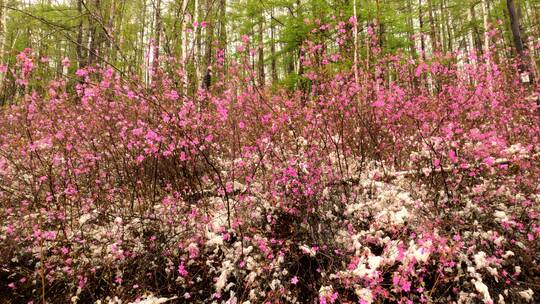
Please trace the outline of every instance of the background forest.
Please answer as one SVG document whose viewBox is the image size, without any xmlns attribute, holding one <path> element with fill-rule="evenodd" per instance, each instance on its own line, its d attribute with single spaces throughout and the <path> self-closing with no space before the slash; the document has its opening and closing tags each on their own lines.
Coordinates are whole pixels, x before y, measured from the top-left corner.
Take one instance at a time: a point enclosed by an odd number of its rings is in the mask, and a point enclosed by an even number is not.
<svg viewBox="0 0 540 304">
<path fill-rule="evenodd" d="M 369 62 L 370 56 L 368 28 L 374 31 L 383 54 L 402 52 L 415 58 L 439 52 L 448 53 L 470 52 L 475 49 L 478 55 L 491 46 L 497 57 L 526 59 L 526 52 L 534 60 L 529 67 L 537 72 L 538 58 L 535 47 L 540 29 L 540 2 L 536 0 L 511 0 L 507 1 L 477 0 L 344 0 L 340 1 L 322 0 L 303 1 L 273 0 L 174 0 L 79 0 L 75 1 L 61 0 L 0 0 L 0 63 L 9 67 L 14 65 L 16 55 L 27 47 L 51 60 L 44 75 L 49 79 L 67 74 L 87 65 L 99 64 L 111 66 L 121 74 L 136 75 L 145 82 L 149 81 L 149 68 L 160 62 L 159 57 L 173 57 L 186 63 L 191 90 L 215 82 L 207 68 L 216 60 L 216 52 L 223 49 L 225 59 L 235 55 L 235 47 L 241 43 L 244 35 L 249 35 L 254 52 L 250 56 L 251 65 L 258 73 L 258 83 L 281 85 L 291 88 L 296 87 L 303 76 L 301 47 L 312 29 L 338 16 L 356 16 L 358 23 L 356 40 L 358 59 Z M 9 80 L 0 79 L 3 103 L 15 93 Z M 329 34 L 321 34 L 320 40 L 327 40 L 324 48 L 335 49 L 339 46 Z M 65 69 L 61 63 L 66 57 L 76 63 Z M 495 30 L 500 31 L 501 39 L 496 39 L 490 33 Z M 353 60 L 353 53 L 341 55 Z"/>
</svg>

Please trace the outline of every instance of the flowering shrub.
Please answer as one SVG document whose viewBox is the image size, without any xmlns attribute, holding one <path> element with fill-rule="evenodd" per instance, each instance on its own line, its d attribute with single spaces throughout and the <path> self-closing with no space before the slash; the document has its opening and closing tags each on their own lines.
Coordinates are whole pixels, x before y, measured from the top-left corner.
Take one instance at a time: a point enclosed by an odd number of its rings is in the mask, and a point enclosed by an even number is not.
<svg viewBox="0 0 540 304">
<path fill-rule="evenodd" d="M 359 71 L 358 80 L 338 54 L 321 47 L 314 29 L 312 41 L 304 44 L 304 77 L 296 91 L 272 90 L 255 86 L 256 74 L 248 67 L 249 40 L 242 45 L 238 59 L 224 66 L 221 59 L 213 69 L 217 81 L 210 87 L 190 94 L 182 82 L 183 72 L 154 71 L 150 86 L 108 68 L 90 67 L 77 71 L 74 80 L 58 79 L 43 87 L 37 80 L 40 62 L 29 49 L 18 57 L 19 64 L 13 72 L 23 93 L 16 103 L 0 112 L 0 247 L 0 298 L 24 301 L 75 302 L 87 303 L 95 301 L 160 303 L 152 294 L 164 296 L 163 301 L 247 303 L 307 302 L 330 303 L 501 303 L 536 302 L 540 293 L 540 190 L 539 117 L 534 104 L 526 98 L 532 89 L 521 84 L 514 64 L 470 56 L 466 62 L 442 54 L 426 60 L 412 60 L 401 55 L 384 56 L 373 49 L 376 64 Z M 320 28 L 337 30 L 338 44 L 350 49 L 345 22 Z"/>
</svg>

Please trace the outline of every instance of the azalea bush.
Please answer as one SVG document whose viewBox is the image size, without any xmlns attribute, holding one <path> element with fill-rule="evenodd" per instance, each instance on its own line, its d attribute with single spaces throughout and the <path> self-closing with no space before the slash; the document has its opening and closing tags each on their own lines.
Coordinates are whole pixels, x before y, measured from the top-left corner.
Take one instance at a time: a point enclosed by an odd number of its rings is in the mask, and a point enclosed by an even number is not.
<svg viewBox="0 0 540 304">
<path fill-rule="evenodd" d="M 18 82 L 19 98 L 0 111 L 0 298 L 22 302 L 79 303 L 143 301 L 143 295 L 159 295 L 180 302 L 271 303 L 532 303 L 540 299 L 540 187 L 540 118 L 536 103 L 527 98 L 539 88 L 521 83 L 516 63 L 473 54 L 452 55 L 438 54 L 424 58 L 382 54 L 373 41 L 371 62 L 352 62 L 343 56 L 351 51 L 349 23 L 339 22 L 315 28 L 303 48 L 303 78 L 289 90 L 258 86 L 248 57 L 253 51 L 247 36 L 237 50 L 237 59 L 226 63 L 220 51 L 212 72 L 216 82 L 192 92 L 186 82 L 182 63 L 164 57 L 161 68 L 152 71 L 150 84 L 105 66 L 79 68 L 75 75 L 42 85 L 40 75 L 47 63 L 29 49 L 19 55 L 17 66 L 6 72 Z M 337 48 L 323 47 L 326 31 L 337 37 Z"/>
</svg>

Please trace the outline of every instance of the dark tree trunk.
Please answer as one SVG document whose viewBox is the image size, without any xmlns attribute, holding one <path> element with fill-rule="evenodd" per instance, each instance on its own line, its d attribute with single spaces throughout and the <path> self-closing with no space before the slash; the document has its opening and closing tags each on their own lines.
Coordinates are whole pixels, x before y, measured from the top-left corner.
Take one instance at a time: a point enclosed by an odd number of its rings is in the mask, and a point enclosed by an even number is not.
<svg viewBox="0 0 540 304">
<path fill-rule="evenodd" d="M 213 48 L 214 24 L 212 21 L 208 23 L 206 29 L 205 53 L 205 64 L 204 68 L 206 69 L 203 81 L 203 87 L 208 89 L 211 85 L 212 81 L 212 71 L 211 64 L 212 66 Z M 208 16 L 212 16 L 211 11 L 212 7 L 210 6 L 212 5 L 210 0 L 208 0 L 206 4 L 207 4 Z"/>
<path fill-rule="evenodd" d="M 260 19 L 259 17 L 258 32 L 259 39 L 258 54 L 258 71 L 259 85 L 264 87 L 265 83 L 265 79 L 264 58 L 264 45 L 263 24 L 263 20 L 262 13 Z"/>
<path fill-rule="evenodd" d="M 270 48 L 271 54 L 271 67 L 272 81 L 275 83 L 278 79 L 276 61 L 275 55 L 276 57 L 275 40 L 275 27 L 274 20 L 270 20 L 270 24 L 271 42 Z M 271 18 L 273 18 L 273 8 L 272 11 Z"/>
<path fill-rule="evenodd" d="M 77 11 L 79 15 L 80 21 L 79 19 L 77 38 L 77 44 L 76 48 L 77 58 L 79 66 L 79 68 L 83 68 L 85 66 L 86 62 L 86 56 L 82 53 L 84 52 L 83 39 L 83 9 L 82 11 L 83 5 L 83 0 L 78 0 L 77 3 Z"/>
<path fill-rule="evenodd" d="M 423 33 L 423 27 L 424 23 L 423 18 L 422 4 L 422 0 L 419 0 L 418 8 L 419 22 L 419 29 L 421 44 L 421 49 L 422 55 L 421 53 L 421 58 L 425 59 L 425 39 Z"/>
<path fill-rule="evenodd" d="M 476 13 L 473 5 L 470 9 L 471 16 L 473 24 L 473 40 L 474 46 L 478 54 L 482 54 L 482 44 L 481 37 L 477 24 Z"/>
<path fill-rule="evenodd" d="M 506 0 L 507 7 L 510 19 L 510 24 L 516 50 L 519 57 L 523 60 L 524 51 L 524 47 L 521 35 L 519 20 L 515 5 L 514 0 Z"/>
<path fill-rule="evenodd" d="M 153 58 L 152 67 L 154 71 L 154 73 L 156 72 L 159 66 L 159 53 L 160 49 L 161 33 L 162 29 L 161 10 L 161 0 L 157 0 L 156 4 L 155 13 L 155 41 Z"/>
<path fill-rule="evenodd" d="M 91 14 L 90 23 L 91 23 L 89 36 L 91 40 L 90 41 L 88 60 L 88 64 L 91 65 L 97 62 L 101 55 L 100 53 L 102 41 L 102 31 L 100 27 L 102 22 L 101 17 L 101 0 L 94 0 L 94 6 L 93 10 L 94 10 Z"/>
<path fill-rule="evenodd" d="M 517 12 L 514 0 L 506 0 L 510 20 L 510 24 L 513 38 L 519 62 L 519 66 L 520 72 L 525 74 L 526 78 L 523 78 L 522 80 L 531 84 L 534 83 L 533 75 L 530 71 L 529 61 L 525 53 L 525 47 L 522 38 L 520 23 L 519 13 Z"/>
</svg>

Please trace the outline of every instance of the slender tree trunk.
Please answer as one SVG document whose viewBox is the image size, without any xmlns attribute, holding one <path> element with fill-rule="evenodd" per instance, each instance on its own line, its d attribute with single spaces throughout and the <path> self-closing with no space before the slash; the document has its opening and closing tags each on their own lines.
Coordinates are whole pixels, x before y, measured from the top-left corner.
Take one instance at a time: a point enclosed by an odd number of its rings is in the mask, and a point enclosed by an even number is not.
<svg viewBox="0 0 540 304">
<path fill-rule="evenodd" d="M 79 68 L 83 68 L 85 66 L 86 62 L 86 56 L 82 53 L 84 52 L 83 37 L 83 30 L 84 32 L 83 23 L 83 0 L 78 0 L 77 3 L 77 11 L 79 15 L 79 20 L 77 38 L 77 44 L 76 48 L 77 58 L 79 66 Z"/>
<path fill-rule="evenodd" d="M 203 87 L 207 89 L 210 88 L 212 81 L 212 62 L 213 54 L 214 24 L 215 20 L 213 20 L 209 17 L 210 23 L 209 21 L 206 27 L 205 56 L 205 64 L 204 66 L 205 70 L 205 74 L 203 83 Z M 211 0 L 207 0 L 206 5 L 206 9 L 207 15 L 211 17 L 212 5 Z"/>
<path fill-rule="evenodd" d="M 510 25 L 515 47 L 518 55 L 520 59 L 523 59 L 524 52 L 524 48 L 523 41 L 521 35 L 519 20 L 519 17 L 516 11 L 515 4 L 514 0 L 507 0 L 506 2 L 510 20 Z"/>
<path fill-rule="evenodd" d="M 359 80 L 358 71 L 358 20 L 357 15 L 356 0 L 353 0 L 353 14 L 355 21 L 355 23 L 353 27 L 353 33 L 354 37 L 353 41 L 354 45 L 354 68 L 353 66 L 354 72 L 355 81 L 358 85 Z"/>
<path fill-rule="evenodd" d="M 161 33 L 162 29 L 161 10 L 161 0 L 156 0 L 155 15 L 154 20 L 155 26 L 154 24 L 155 32 L 155 39 L 153 53 L 153 58 L 152 65 L 153 73 L 156 73 L 158 69 L 159 65 L 159 55 L 160 51 Z"/>
<path fill-rule="evenodd" d="M 471 6 L 470 11 L 470 15 L 471 21 L 473 24 L 472 30 L 473 32 L 473 40 L 474 46 L 477 52 L 477 54 L 481 54 L 482 52 L 482 44 L 479 30 L 477 26 L 477 22 L 475 9 L 474 6 Z"/>
<path fill-rule="evenodd" d="M 263 22 L 264 22 L 263 16 L 261 10 L 261 16 L 259 17 L 258 28 L 258 36 L 259 40 L 258 53 L 258 72 L 259 84 L 262 88 L 265 84 L 265 76 L 264 55 L 264 26 Z"/>
<path fill-rule="evenodd" d="M 411 0 L 407 0 L 407 7 L 409 15 L 407 18 L 407 25 L 408 29 L 407 30 L 410 41 L 409 46 L 409 50 L 412 57 L 415 58 L 417 57 L 416 50 L 416 42 L 415 44 L 416 39 L 412 38 L 414 37 L 414 32 L 413 11 L 412 2 Z"/>
<path fill-rule="evenodd" d="M 7 16 L 6 12 L 4 8 L 5 0 L 0 0 L 0 65 L 4 65 L 6 61 L 5 57 L 7 37 L 6 30 Z M 2 92 L 0 96 L 0 106 L 4 105 L 5 101 L 6 95 L 4 88 L 4 73 L 0 73 L 0 92 Z"/>
<path fill-rule="evenodd" d="M 522 75 L 522 81 L 528 83 L 534 83 L 532 72 L 531 74 L 527 56 L 525 53 L 525 47 L 523 42 L 521 29 L 520 22 L 520 15 L 516 9 L 514 0 L 507 0 L 506 2 L 510 20 L 510 24 L 513 38 L 519 62 L 519 68 Z"/>
<path fill-rule="evenodd" d="M 187 39 L 188 39 L 186 28 L 187 30 L 187 20 L 186 16 L 188 1 L 190 0 L 183 0 L 182 7 L 181 12 L 182 10 L 181 37 L 181 66 L 183 67 L 182 86 L 185 92 L 187 89 L 187 71 L 186 67 L 187 61 L 187 53 L 188 51 L 187 48 L 188 43 Z"/>
<path fill-rule="evenodd" d="M 199 0 L 194 0 L 194 22 L 200 23 L 199 24 L 195 31 L 195 37 L 193 42 L 194 44 L 193 49 L 195 50 L 193 53 L 193 58 L 195 78 L 194 85 L 195 83 L 195 88 L 198 87 L 202 76 L 201 75 L 200 59 L 201 53 L 201 30 L 199 14 Z"/>
<path fill-rule="evenodd" d="M 227 6 L 226 0 L 220 0 L 220 15 L 219 26 L 220 24 L 219 31 L 219 47 L 225 52 L 224 55 L 225 57 L 227 45 L 227 40 L 226 19 L 226 4 Z"/>
<path fill-rule="evenodd" d="M 271 46 L 270 44 L 271 50 L 271 69 L 272 79 L 273 83 L 277 82 L 278 79 L 276 62 L 276 58 L 275 37 L 275 26 L 273 18 L 274 16 L 274 11 L 272 7 L 270 24 L 271 42 Z"/>
<path fill-rule="evenodd" d="M 298 47 L 298 59 L 297 64 L 298 62 L 298 75 L 303 75 L 304 73 L 304 67 L 302 61 L 303 54 L 302 47 L 303 41 L 300 41 Z M 301 14 L 301 0 L 297 0 L 296 2 L 297 6 L 297 15 L 300 16 Z"/>
<path fill-rule="evenodd" d="M 4 0 L 0 0 L 0 64 L 3 64 L 4 58 L 3 50 L 5 33 L 5 27 L 6 21 L 4 9 L 4 4 L 5 6 Z"/>
<path fill-rule="evenodd" d="M 94 0 L 94 5 L 93 12 L 91 12 L 91 17 L 90 19 L 91 23 L 89 36 L 90 38 L 89 55 L 88 64 L 92 65 L 96 63 L 98 58 L 102 55 L 100 52 L 101 51 L 102 37 L 102 31 L 100 28 L 100 24 L 102 23 L 101 16 L 101 0 Z"/>
<path fill-rule="evenodd" d="M 425 39 L 423 31 L 424 22 L 423 20 L 422 1 L 423 0 L 419 0 L 418 8 L 419 22 L 419 30 L 421 46 L 421 52 L 422 52 L 421 56 L 424 60 L 425 58 Z"/>
<path fill-rule="evenodd" d="M 107 53 L 108 51 L 108 57 L 111 62 L 115 62 L 116 58 L 116 48 L 115 42 L 116 32 L 121 33 L 121 28 L 116 28 L 114 25 L 115 17 L 120 14 L 116 11 L 116 0 L 111 0 L 109 13 L 107 27 L 107 32 L 109 35 L 107 44 L 108 48 Z M 118 26 L 121 27 L 122 23 L 118 23 Z"/>
<path fill-rule="evenodd" d="M 440 51 L 439 46 L 435 21 L 433 10 L 432 0 L 427 0 L 428 8 L 428 14 L 430 26 L 430 36 L 432 47 L 432 52 L 434 53 Z"/>
<path fill-rule="evenodd" d="M 146 45 L 148 28 L 147 15 L 147 4 L 146 0 L 143 0 L 142 5 L 142 21 L 141 26 L 139 46 L 140 51 L 138 57 L 140 61 L 139 64 L 142 68 L 142 76 L 145 82 L 148 83 L 148 60 L 149 56 L 146 52 Z"/>
<path fill-rule="evenodd" d="M 453 27 L 450 26 L 451 21 L 451 17 L 449 13 L 448 12 L 448 4 L 446 0 L 442 0 L 440 10 L 441 8 L 441 15 L 444 20 L 444 25 L 443 25 L 446 30 L 446 34 L 445 36 L 447 40 L 446 46 L 446 50 L 450 52 L 452 51 L 454 47 L 453 46 L 454 42 L 453 41 Z"/>
<path fill-rule="evenodd" d="M 489 30 L 488 17 L 489 17 L 487 0 L 482 0 L 481 4 L 482 4 L 483 17 L 484 33 L 484 52 L 489 53 L 490 48 L 489 37 Z"/>
</svg>

